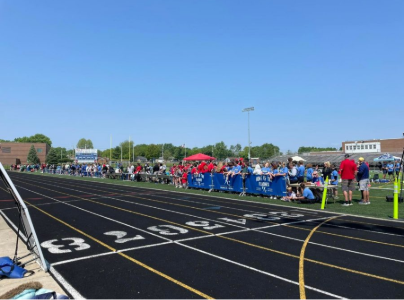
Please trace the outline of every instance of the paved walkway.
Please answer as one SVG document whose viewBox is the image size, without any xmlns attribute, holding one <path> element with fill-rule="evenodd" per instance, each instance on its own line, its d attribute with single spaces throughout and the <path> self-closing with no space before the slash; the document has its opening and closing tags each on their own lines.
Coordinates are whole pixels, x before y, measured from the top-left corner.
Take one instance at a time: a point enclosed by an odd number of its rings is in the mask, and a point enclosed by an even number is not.
<svg viewBox="0 0 404 300">
<path fill-rule="evenodd" d="M 0 280 L 0 295 L 1 295 L 23 284 L 31 282 L 38 282 L 42 284 L 43 288 L 51 290 L 61 294 L 66 294 L 56 281 L 53 279 L 49 273 L 44 272 L 36 262 L 31 262 L 25 267 L 27 270 L 31 270 L 35 272 L 34 274 L 28 277 L 20 279 L 14 279 L 4 278 Z M 7 257 L 13 258 L 14 256 L 16 239 L 16 234 L 8 225 L 4 220 L 2 216 L 0 216 L 0 257 L 9 256 Z M 28 251 L 20 238 L 19 243 L 20 247 L 19 248 L 18 256 L 23 256 L 29 253 Z M 27 261 L 31 259 L 31 257 L 28 257 L 23 260 Z"/>
</svg>

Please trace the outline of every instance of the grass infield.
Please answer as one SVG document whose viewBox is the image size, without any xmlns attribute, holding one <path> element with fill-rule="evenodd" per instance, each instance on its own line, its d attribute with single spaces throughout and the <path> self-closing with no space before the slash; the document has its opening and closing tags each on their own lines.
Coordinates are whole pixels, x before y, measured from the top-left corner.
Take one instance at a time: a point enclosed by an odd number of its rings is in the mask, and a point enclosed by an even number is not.
<svg viewBox="0 0 404 300">
<path fill-rule="evenodd" d="M 325 211 L 343 213 L 361 216 L 373 217 L 385 219 L 390 219 L 393 215 L 393 202 L 386 202 L 386 195 L 393 196 L 393 183 L 371 183 L 370 194 L 370 205 L 359 205 L 358 203 L 361 199 L 361 195 L 360 191 L 355 191 L 353 195 L 353 206 L 345 207 L 340 204 L 344 204 L 344 198 L 340 186 L 338 192 L 339 199 L 334 202 L 332 198 L 328 201 Z M 177 189 L 172 185 L 152 183 L 124 181 L 116 179 L 106 179 L 82 177 L 62 175 L 44 174 L 38 172 L 24 173 L 23 174 L 46 177 L 50 176 L 65 179 L 69 179 L 87 181 L 104 182 L 119 185 L 146 188 L 151 188 L 195 194 L 215 196 L 233 199 L 240 199 L 255 202 L 292 206 L 316 210 L 320 210 L 321 203 L 309 204 L 300 204 L 292 202 L 284 202 L 279 200 L 258 196 L 250 196 L 240 197 L 236 194 L 224 192 L 221 193 L 217 192 L 208 193 L 208 190 L 184 189 Z M 399 218 L 404 219 L 404 203 L 399 203 Z"/>
</svg>

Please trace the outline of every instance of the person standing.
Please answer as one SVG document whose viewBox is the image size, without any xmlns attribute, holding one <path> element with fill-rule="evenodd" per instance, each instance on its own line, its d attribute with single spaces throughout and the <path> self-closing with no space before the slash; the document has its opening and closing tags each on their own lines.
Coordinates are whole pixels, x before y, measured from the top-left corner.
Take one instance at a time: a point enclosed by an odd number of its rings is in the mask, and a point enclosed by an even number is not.
<svg viewBox="0 0 404 300">
<path fill-rule="evenodd" d="M 359 168 L 357 173 L 357 177 L 359 184 L 359 188 L 362 193 L 363 193 L 362 199 L 363 200 L 359 202 L 359 204 L 366 205 L 370 204 L 369 197 L 369 168 L 365 162 L 364 158 L 360 156 L 359 161 Z"/>
<path fill-rule="evenodd" d="M 313 173 L 314 171 L 312 167 L 312 164 L 307 164 L 306 180 L 307 182 L 311 182 L 313 178 Z"/>
<path fill-rule="evenodd" d="M 394 177 L 394 164 L 393 162 L 389 162 L 387 165 L 387 169 L 390 182 L 391 181 L 393 181 Z"/>
<path fill-rule="evenodd" d="M 299 166 L 297 170 L 297 175 L 298 183 L 303 183 L 304 181 L 305 168 L 303 164 L 303 160 L 300 160 L 299 162 Z"/>
<path fill-rule="evenodd" d="M 357 170 L 357 166 L 356 166 L 355 162 L 349 159 L 349 154 L 345 154 L 345 160 L 342 161 L 340 165 L 340 171 L 342 182 L 342 190 L 345 198 L 345 202 L 342 206 L 351 206 L 352 204 L 352 194 L 355 189 L 355 174 Z"/>
</svg>

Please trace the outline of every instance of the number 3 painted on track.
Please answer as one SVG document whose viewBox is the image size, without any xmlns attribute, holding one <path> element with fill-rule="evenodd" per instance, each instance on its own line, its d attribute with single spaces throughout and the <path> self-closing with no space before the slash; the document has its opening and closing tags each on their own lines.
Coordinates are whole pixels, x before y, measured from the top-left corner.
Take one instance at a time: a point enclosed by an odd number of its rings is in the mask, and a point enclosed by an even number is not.
<svg viewBox="0 0 404 300">
<path fill-rule="evenodd" d="M 68 249 L 60 249 L 66 246 L 67 245 L 63 245 L 53 244 L 59 240 L 55 239 L 53 240 L 46 241 L 40 244 L 43 248 L 47 248 L 50 253 L 59 254 L 72 252 L 72 250 Z M 73 248 L 73 250 L 78 251 L 84 250 L 90 248 L 90 244 L 89 246 L 83 239 L 79 238 L 64 238 L 61 240 L 66 241 L 64 240 L 69 240 L 74 241 L 67 246 L 69 246 L 79 246 L 75 248 Z"/>
</svg>

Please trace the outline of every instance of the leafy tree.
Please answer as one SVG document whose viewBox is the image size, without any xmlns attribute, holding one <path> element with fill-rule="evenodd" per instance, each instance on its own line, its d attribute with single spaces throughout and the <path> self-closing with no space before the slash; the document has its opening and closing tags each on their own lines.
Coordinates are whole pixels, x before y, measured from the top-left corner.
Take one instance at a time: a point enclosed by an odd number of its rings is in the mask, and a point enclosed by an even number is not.
<svg viewBox="0 0 404 300">
<path fill-rule="evenodd" d="M 27 157 L 27 162 L 30 164 L 39 164 L 40 162 L 40 160 L 38 156 L 37 155 L 36 149 L 35 148 L 32 144 Z"/>
<path fill-rule="evenodd" d="M 242 150 L 242 146 L 239 144 L 235 144 L 237 145 L 231 145 L 230 147 L 230 151 L 231 151 L 233 156 L 239 156 L 239 155 Z"/>
<path fill-rule="evenodd" d="M 54 149 L 56 151 L 58 158 L 58 162 L 60 163 L 64 162 L 63 163 L 72 161 L 72 159 L 68 157 L 68 151 L 63 147 L 56 147 L 51 149 Z"/>
<path fill-rule="evenodd" d="M 11 142 L 8 140 L 0 139 L 0 143 L 3 142 Z"/>
<path fill-rule="evenodd" d="M 147 151 L 148 145 L 144 144 L 139 144 L 134 147 L 134 153 L 135 157 L 137 156 L 141 156 L 146 157 L 146 153 Z"/>
<path fill-rule="evenodd" d="M 214 154 L 217 159 L 224 159 L 232 154 L 230 150 L 227 147 L 223 141 L 220 142 L 215 144 L 214 149 Z"/>
<path fill-rule="evenodd" d="M 152 158 L 157 158 L 161 156 L 161 147 L 155 144 L 150 144 L 147 148 L 146 153 L 146 157 L 149 161 Z"/>
<path fill-rule="evenodd" d="M 58 155 L 56 148 L 51 148 L 46 158 L 46 163 L 51 164 L 57 164 L 59 162 L 60 154 Z"/>
<path fill-rule="evenodd" d="M 45 143 L 49 145 L 50 147 L 52 144 L 52 142 L 49 137 L 46 136 L 42 134 L 36 134 L 34 135 L 29 137 L 25 137 L 15 138 L 14 140 L 15 142 L 32 143 Z"/>
<path fill-rule="evenodd" d="M 77 148 L 81 149 L 85 149 L 85 148 L 89 149 L 93 149 L 94 148 L 93 145 L 92 141 L 89 139 L 86 140 L 85 138 L 81 138 L 78 142 L 77 144 Z"/>
<path fill-rule="evenodd" d="M 169 150 L 164 150 L 163 155 L 164 160 L 167 160 L 173 157 L 173 153 Z"/>
</svg>

